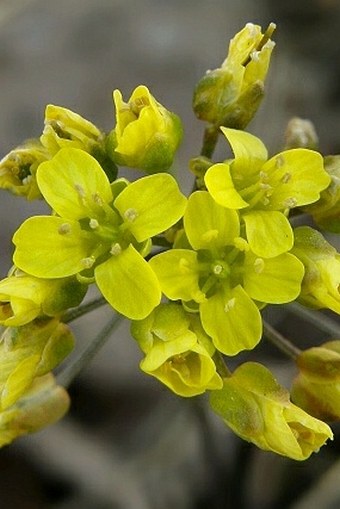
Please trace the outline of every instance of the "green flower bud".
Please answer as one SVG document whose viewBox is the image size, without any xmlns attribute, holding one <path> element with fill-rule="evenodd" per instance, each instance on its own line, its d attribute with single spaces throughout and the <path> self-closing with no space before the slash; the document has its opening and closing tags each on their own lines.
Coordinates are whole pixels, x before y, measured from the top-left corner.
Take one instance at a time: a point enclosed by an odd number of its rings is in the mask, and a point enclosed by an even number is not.
<svg viewBox="0 0 340 509">
<path fill-rule="evenodd" d="M 58 316 L 69 308 L 79 305 L 85 295 L 87 290 L 87 286 L 78 282 L 75 277 L 47 280 L 28 275 L 16 269 L 13 275 L 0 281 L 0 324 L 7 326 L 20 326 L 30 322 L 39 316 L 43 315 L 52 316 Z"/>
<path fill-rule="evenodd" d="M 52 375 L 49 374 L 36 379 L 28 390 L 22 394 L 21 398 L 14 404 L 4 411 L 0 412 L 0 447 L 7 444 L 11 443 L 14 439 L 26 434 L 36 432 L 62 418 L 69 408 L 70 401 L 67 392 L 61 387 L 56 385 Z"/>
<path fill-rule="evenodd" d="M 158 379 L 178 395 L 186 397 L 195 396 L 209 390 L 222 388 L 222 381 L 216 371 L 216 367 L 212 357 L 214 350 L 210 339 L 204 331 L 197 316 L 185 312 L 181 305 L 171 304 L 160 304 L 146 319 L 133 322 L 131 329 L 132 334 L 145 354 L 145 358 L 141 362 L 140 367 L 146 373 Z"/>
<path fill-rule="evenodd" d="M 307 226 L 295 228 L 294 233 L 295 240 L 292 252 L 303 264 L 305 268 L 305 274 L 302 283 L 301 292 L 298 300 L 303 304 L 317 309 L 326 308 L 340 314 L 340 257 L 335 248 L 326 241 L 321 233 Z"/>
<path fill-rule="evenodd" d="M 31 385 L 34 379 L 47 373 L 53 369 L 72 351 L 74 344 L 74 338 L 69 328 L 55 319 L 36 321 L 21 327 L 8 327 L 3 333 L 0 339 L 0 411 L 6 409 L 15 403 Z"/>
<path fill-rule="evenodd" d="M 310 120 L 307 120 L 295 117 L 289 121 L 285 134 L 285 148 L 287 149 L 302 148 L 314 150 L 317 150 L 318 146 L 318 137 L 313 124 Z"/>
<path fill-rule="evenodd" d="M 230 378 L 225 378 L 222 390 L 212 392 L 210 400 L 213 409 L 235 433 L 245 440 L 253 443 L 262 449 L 271 451 L 296 460 L 304 460 L 319 449 L 328 439 L 332 439 L 333 435 L 327 424 L 311 416 L 290 401 L 288 391 L 279 385 L 271 373 L 261 364 L 248 362 L 238 367 Z"/>
<path fill-rule="evenodd" d="M 36 199 L 42 197 L 36 181 L 36 172 L 39 164 L 49 158 L 49 154 L 46 148 L 37 140 L 33 139 L 25 142 L 7 154 L 0 162 L 0 188 L 6 189 L 16 195 L 23 196 L 30 200 Z"/>
<path fill-rule="evenodd" d="M 316 203 L 304 207 L 304 211 L 305 211 L 311 214 L 316 224 L 321 228 L 336 233 L 340 233 L 340 155 L 333 156 L 326 156 L 324 159 L 325 169 L 331 179 L 330 185 L 321 193 L 320 198 Z"/>
<path fill-rule="evenodd" d="M 318 347 L 313 347 L 304 351 L 297 357 L 296 362 L 300 372 L 293 382 L 291 394 L 293 402 L 315 417 L 324 420 L 331 421 L 340 420 L 340 340 L 333 340 L 325 343 Z"/>
<path fill-rule="evenodd" d="M 109 134 L 106 145 L 108 152 L 115 163 L 125 166 L 139 168 L 148 173 L 164 172 L 169 170 L 172 164 L 175 153 L 182 139 L 182 127 L 179 117 L 165 109 L 150 93 L 147 87 L 141 85 L 136 88 L 127 103 L 125 103 L 119 90 L 112 92 L 116 111 L 116 128 Z"/>
<path fill-rule="evenodd" d="M 228 56 L 221 67 L 207 73 L 198 83 L 194 91 L 193 108 L 196 115 L 199 119 L 207 121 L 217 126 L 223 126 L 244 129 L 256 113 L 264 94 L 264 81 L 268 70 L 271 54 L 275 44 L 270 38 L 276 27 L 274 23 L 270 24 L 263 35 L 260 26 L 249 23 L 230 41 Z"/>
</svg>

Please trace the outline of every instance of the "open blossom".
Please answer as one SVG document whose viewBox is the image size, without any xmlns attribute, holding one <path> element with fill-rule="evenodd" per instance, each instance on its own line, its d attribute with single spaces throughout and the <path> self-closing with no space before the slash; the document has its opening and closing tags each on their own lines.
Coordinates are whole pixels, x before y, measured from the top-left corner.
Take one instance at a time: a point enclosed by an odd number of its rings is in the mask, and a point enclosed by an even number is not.
<svg viewBox="0 0 340 509">
<path fill-rule="evenodd" d="M 317 152 L 306 149 L 293 149 L 282 152 L 269 159 L 266 148 L 260 139 L 248 133 L 232 129 L 221 128 L 223 133 L 229 142 L 234 154 L 234 159 L 212 165 L 205 174 L 205 185 L 217 203 L 227 208 L 239 210 L 245 226 L 247 238 L 251 248 L 257 255 L 267 258 L 278 255 L 291 249 L 293 245 L 293 232 L 286 215 L 289 209 L 315 202 L 320 196 L 320 192 L 330 184 L 330 178 L 324 169 L 322 156 Z"/>
<path fill-rule="evenodd" d="M 210 398 L 211 405 L 213 409 L 237 435 L 263 449 L 297 460 L 305 460 L 314 452 L 318 452 L 319 448 L 329 439 L 333 437 L 332 431 L 327 424 L 311 416 L 290 401 L 288 391 L 279 385 L 269 370 L 260 364 L 252 362 L 248 362 L 239 366 L 230 377 L 224 379 L 224 385 L 222 390 L 212 392 Z"/>
<path fill-rule="evenodd" d="M 190 313 L 186 313 L 181 305 L 170 303 L 168 304 L 160 304 L 145 320 L 133 322 L 131 329 L 132 334 L 145 354 L 145 358 L 141 362 L 140 366 L 143 371 L 158 379 L 177 394 L 186 397 L 194 396 L 209 390 L 222 388 L 222 380 L 216 371 L 216 367 L 212 357 L 215 350 L 210 339 L 204 331 L 197 316 Z"/>
<path fill-rule="evenodd" d="M 218 205 L 207 191 L 197 191 L 190 196 L 184 216 L 184 226 L 187 243 L 186 248 L 175 248 L 154 256 L 149 263 L 157 275 L 163 292 L 171 300 L 181 300 L 188 306 L 199 312 L 204 330 L 211 338 L 216 348 L 227 355 L 234 355 L 244 349 L 253 349 L 260 339 L 262 332 L 262 321 L 256 301 L 264 303 L 284 303 L 295 299 L 299 294 L 304 271 L 302 263 L 292 254 L 286 253 L 270 258 L 261 258 L 252 251 L 246 240 L 242 238 L 239 217 L 236 211 Z"/>
<path fill-rule="evenodd" d="M 22 270 L 38 278 L 55 279 L 79 274 L 90 281 L 94 279 L 103 295 L 117 311 L 132 319 L 141 319 L 148 315 L 161 299 L 159 283 L 153 271 L 144 258 L 150 248 L 150 238 L 166 230 L 180 219 L 184 211 L 186 200 L 179 190 L 176 181 L 169 174 L 156 174 L 142 178 L 130 184 L 125 181 L 117 181 L 111 186 L 105 173 L 94 158 L 82 150 L 72 148 L 60 150 L 53 159 L 40 165 L 37 174 L 39 187 L 44 197 L 56 214 L 51 216 L 36 216 L 28 218 L 12 237 L 15 245 L 14 264 Z"/>
</svg>

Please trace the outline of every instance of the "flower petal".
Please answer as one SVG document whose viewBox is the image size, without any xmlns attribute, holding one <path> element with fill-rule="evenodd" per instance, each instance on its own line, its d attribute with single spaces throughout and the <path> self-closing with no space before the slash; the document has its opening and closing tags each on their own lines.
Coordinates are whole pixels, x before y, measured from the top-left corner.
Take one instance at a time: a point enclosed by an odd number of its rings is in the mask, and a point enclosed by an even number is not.
<svg viewBox="0 0 340 509">
<path fill-rule="evenodd" d="M 231 209 L 240 209 L 248 206 L 248 204 L 240 195 L 236 189 L 233 180 L 232 181 L 230 166 L 225 163 L 217 163 L 209 168 L 206 173 L 204 179 L 206 187 L 211 195 L 218 204 Z"/>
<path fill-rule="evenodd" d="M 167 174 L 155 174 L 140 179 L 127 186 L 118 196 L 113 204 L 118 210 L 122 217 L 129 226 L 131 232 L 139 243 L 166 230 L 180 219 L 184 212 L 186 204 L 186 198 L 180 191 L 174 178 Z"/>
<path fill-rule="evenodd" d="M 112 307 L 125 316 L 131 319 L 137 320 L 145 318 L 159 304 L 161 297 L 161 293 L 158 281 L 154 273 L 148 264 L 132 245 L 129 245 L 127 249 L 123 250 L 120 254 L 111 257 L 106 261 L 96 267 L 95 272 L 95 280 L 101 292 Z"/>
<path fill-rule="evenodd" d="M 248 241 L 252 251 L 260 257 L 268 258 L 277 256 L 288 251 L 293 247 L 294 239 L 293 232 L 289 221 L 284 214 L 278 211 L 264 211 L 254 210 L 242 216 L 246 226 L 246 233 Z"/>
<path fill-rule="evenodd" d="M 52 159 L 41 164 L 38 169 L 37 174 L 37 179 L 39 187 L 44 197 L 49 204 L 60 216 L 71 219 L 80 219 L 86 217 L 95 217 L 100 210 L 100 206 L 101 202 L 108 203 L 112 201 L 112 195 L 109 181 L 104 171 L 96 160 L 90 155 L 84 151 L 79 149 L 70 148 L 60 150 Z"/>
<path fill-rule="evenodd" d="M 206 298 L 200 289 L 198 284 L 199 280 L 199 268 L 197 260 L 197 253 L 193 251 L 184 249 L 173 249 L 155 256 L 148 262 L 156 274 L 160 283 L 162 291 L 169 299 L 176 300 L 180 299 L 185 301 L 195 300 L 197 302 L 201 302 Z"/>
<path fill-rule="evenodd" d="M 241 180 L 243 179 L 247 179 L 258 172 L 262 165 L 267 159 L 268 156 L 266 147 L 259 138 L 247 132 L 236 129 L 221 127 L 222 132 L 230 144 L 235 157 L 235 158 L 232 164 L 232 176 Z"/>
<path fill-rule="evenodd" d="M 209 249 L 220 248 L 233 244 L 234 238 L 239 236 L 240 232 L 240 228 L 238 215 L 236 211 L 225 208 L 217 204 L 208 192 L 204 191 L 197 191 L 190 196 L 184 218 L 184 223 L 185 231 L 191 245 L 195 249 Z"/>
<path fill-rule="evenodd" d="M 301 284 L 304 274 L 304 269 L 303 265 L 294 255 L 287 253 L 282 254 L 276 257 L 267 259 L 258 258 L 251 253 L 247 252 L 245 256 L 244 275 L 244 280 L 243 285 L 245 290 L 251 298 L 262 302 L 279 304 L 289 302 L 295 299 L 299 296 L 301 289 Z"/>
<path fill-rule="evenodd" d="M 44 278 L 58 278 L 73 275 L 85 269 L 84 260 L 90 256 L 94 249 L 94 239 L 92 239 L 90 234 L 81 230 L 79 223 L 75 221 L 66 221 L 62 218 L 54 216 L 35 216 L 26 220 L 19 228 L 13 236 L 13 243 L 17 246 L 12 259 L 17 267 L 31 275 Z"/>
<path fill-rule="evenodd" d="M 277 210 L 310 204 L 318 200 L 320 196 L 320 192 L 328 186 L 331 180 L 329 176 L 324 169 L 322 156 L 317 152 L 310 150 L 309 149 L 293 149 L 285 151 L 273 157 L 263 165 L 262 172 L 268 175 L 268 183 L 272 186 L 273 190 L 272 194 L 268 197 L 269 203 L 265 207 L 266 209 Z"/>
<path fill-rule="evenodd" d="M 240 285 L 231 290 L 218 292 L 200 305 L 200 312 L 203 327 L 207 334 L 212 337 L 213 342 L 216 348 L 227 355 L 235 355 L 241 351 L 247 349 L 253 349 L 261 338 L 262 330 L 262 325 L 261 316 L 257 307 Z"/>
</svg>

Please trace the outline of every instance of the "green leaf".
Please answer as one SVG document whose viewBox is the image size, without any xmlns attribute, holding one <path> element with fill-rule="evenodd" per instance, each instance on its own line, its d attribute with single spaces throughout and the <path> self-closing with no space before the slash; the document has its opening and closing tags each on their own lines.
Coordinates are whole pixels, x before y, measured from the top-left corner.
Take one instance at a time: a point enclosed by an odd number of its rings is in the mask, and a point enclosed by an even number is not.
<svg viewBox="0 0 340 509">
<path fill-rule="evenodd" d="M 213 343 L 218 350 L 227 355 L 235 355 L 241 351 L 247 349 L 253 349 L 261 338 L 262 330 L 262 324 L 260 312 L 254 303 L 240 285 L 230 290 L 226 290 L 222 289 L 204 302 L 200 304 L 200 312 L 203 327 L 207 334 L 212 337 Z"/>
<path fill-rule="evenodd" d="M 79 219 L 87 217 L 95 218 L 101 210 L 101 202 L 106 204 L 112 202 L 112 195 L 109 181 L 105 173 L 99 164 L 94 158 L 84 151 L 79 149 L 70 148 L 66 149 L 61 149 L 52 159 L 41 164 L 38 169 L 37 174 L 37 181 L 40 189 L 44 197 L 49 204 L 60 216 L 71 219 Z"/>
<path fill-rule="evenodd" d="M 73 275 L 84 270 L 84 260 L 90 256 L 95 247 L 95 238 L 90 234 L 81 230 L 79 223 L 75 221 L 66 221 L 62 218 L 54 216 L 35 216 L 26 220 L 19 228 L 13 236 L 13 242 L 16 247 L 13 258 L 15 265 L 22 270 L 37 277 L 46 278 L 58 278 Z"/>
<path fill-rule="evenodd" d="M 130 245 L 119 254 L 111 257 L 106 261 L 96 267 L 95 272 L 95 280 L 101 292 L 112 307 L 120 313 L 129 318 L 135 320 L 139 320 L 145 318 L 159 304 L 161 297 L 161 293 L 158 281 L 154 273 L 148 264 L 132 245 Z"/>
<path fill-rule="evenodd" d="M 186 204 L 186 199 L 180 191 L 174 178 L 167 174 L 155 174 L 140 179 L 127 186 L 118 196 L 113 204 L 117 209 L 137 241 L 141 242 L 151 237 L 164 231 L 177 222 L 182 216 L 184 212 Z"/>
<path fill-rule="evenodd" d="M 278 211 L 268 211 L 254 210 L 241 216 L 246 224 L 246 234 L 251 250 L 257 255 L 261 257 L 268 258 L 275 257 L 290 250 L 293 246 L 294 241 L 293 232 L 289 221 L 284 214 Z"/>
<path fill-rule="evenodd" d="M 217 204 L 207 191 L 197 191 L 190 196 L 184 218 L 184 223 L 185 231 L 191 245 L 195 249 L 207 249 L 222 248 L 229 245 L 233 245 L 234 238 L 239 236 L 240 232 L 238 213 L 234 210 L 227 209 Z"/>
</svg>

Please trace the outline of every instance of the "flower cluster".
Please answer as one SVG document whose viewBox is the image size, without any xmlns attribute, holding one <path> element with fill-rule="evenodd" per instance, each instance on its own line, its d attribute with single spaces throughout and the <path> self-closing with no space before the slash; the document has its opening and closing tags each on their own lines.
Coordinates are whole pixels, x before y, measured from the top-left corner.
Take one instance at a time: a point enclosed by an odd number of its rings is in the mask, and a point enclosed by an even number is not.
<svg viewBox="0 0 340 509">
<path fill-rule="evenodd" d="M 131 333 L 144 354 L 139 367 L 181 397 L 192 397 L 210 391 L 211 406 L 238 435 L 262 448 L 299 460 L 306 459 L 333 435 L 329 427 L 318 418 L 339 417 L 335 409 L 339 399 L 329 380 L 340 380 L 338 344 L 328 343 L 318 351 L 324 366 L 307 350 L 296 359 L 301 371 L 293 386 L 294 404 L 266 367 L 252 361 L 241 365 L 231 374 L 224 359 L 255 348 L 263 336 L 262 308 L 270 304 L 281 305 L 298 299 L 303 305 L 340 312 L 340 257 L 319 232 L 307 226 L 291 227 L 290 212 L 310 211 L 320 226 L 330 221 L 333 232 L 339 227 L 338 159 L 324 160 L 320 153 L 294 138 L 293 146 L 270 157 L 262 140 L 244 130 L 259 106 L 273 47 L 271 36 L 275 27 L 272 23 L 263 35 L 260 27 L 249 23 L 230 43 L 229 53 L 223 65 L 203 78 L 195 89 L 193 105 L 197 117 L 207 122 L 201 156 L 190 161 L 197 179 L 190 197 L 184 196 L 170 170 L 182 137 L 181 120 L 156 100 L 145 85 L 137 86 L 126 103 L 118 89 L 113 92 L 117 123 L 108 134 L 69 109 L 47 105 L 43 135 L 37 140 L 29 140 L 0 161 L 0 187 L 30 199 L 44 199 L 52 214 L 28 217 L 14 233 L 13 267 L 0 284 L 0 325 L 4 328 L 0 341 L 0 446 L 59 419 L 70 405 L 65 389 L 56 383 L 51 372 L 69 355 L 75 341 L 67 324 L 73 311 L 80 316 L 86 306 L 81 306 L 90 284 L 95 286 L 102 302 L 108 303 L 115 313 L 131 320 Z M 219 135 L 228 140 L 232 154 L 215 163 L 211 158 Z M 322 393 L 329 395 L 328 411 L 314 411 L 314 398 Z M 138 169 L 147 174 L 131 181 L 121 175 L 120 166 Z"/>
</svg>

